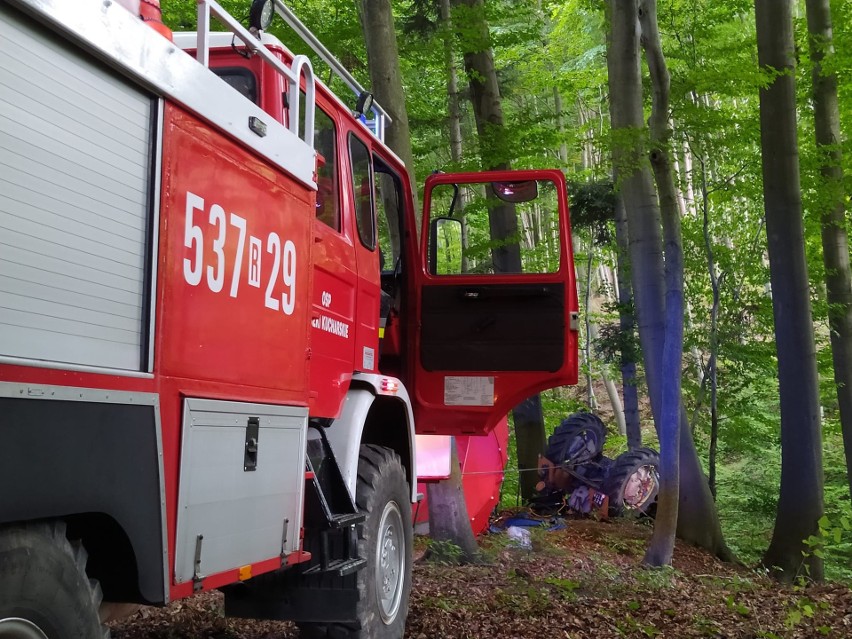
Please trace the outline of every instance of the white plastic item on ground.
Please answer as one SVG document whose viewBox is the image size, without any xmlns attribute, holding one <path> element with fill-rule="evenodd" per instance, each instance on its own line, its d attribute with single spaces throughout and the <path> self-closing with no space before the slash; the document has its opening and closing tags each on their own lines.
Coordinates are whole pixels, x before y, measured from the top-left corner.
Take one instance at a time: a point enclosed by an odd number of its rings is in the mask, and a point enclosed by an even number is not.
<svg viewBox="0 0 852 639">
<path fill-rule="evenodd" d="M 510 526 L 506 529 L 511 546 L 530 550 L 532 547 L 530 532 L 526 527 Z"/>
</svg>

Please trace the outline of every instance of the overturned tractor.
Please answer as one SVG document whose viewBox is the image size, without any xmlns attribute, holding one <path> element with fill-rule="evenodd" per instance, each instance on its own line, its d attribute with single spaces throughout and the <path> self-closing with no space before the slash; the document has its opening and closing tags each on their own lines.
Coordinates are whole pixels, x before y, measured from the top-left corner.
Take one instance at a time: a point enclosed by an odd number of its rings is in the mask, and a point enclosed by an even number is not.
<svg viewBox="0 0 852 639">
<path fill-rule="evenodd" d="M 653 515 L 659 488 L 659 453 L 649 448 L 637 448 L 623 453 L 614 460 L 602 455 L 607 430 L 599 417 L 590 413 L 575 413 L 563 420 L 550 437 L 544 454 L 539 456 L 537 494 L 532 501 L 532 507 L 537 511 L 551 513 L 570 511 L 586 514 L 594 512 L 603 517 L 619 515 L 629 512 Z"/>
</svg>

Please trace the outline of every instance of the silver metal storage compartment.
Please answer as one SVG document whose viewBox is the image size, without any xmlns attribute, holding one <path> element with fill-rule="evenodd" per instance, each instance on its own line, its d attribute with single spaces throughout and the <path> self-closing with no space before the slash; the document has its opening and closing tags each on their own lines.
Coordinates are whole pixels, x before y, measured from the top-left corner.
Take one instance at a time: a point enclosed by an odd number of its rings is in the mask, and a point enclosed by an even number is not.
<svg viewBox="0 0 852 639">
<path fill-rule="evenodd" d="M 184 405 L 175 566 L 175 583 L 181 583 L 299 550 L 304 488 L 307 408 L 193 399 L 186 399 Z"/>
<path fill-rule="evenodd" d="M 0 56 L 5 60 L 0 70 L 0 356 L 139 371 L 142 365 L 144 326 L 146 322 L 146 261 L 151 187 L 153 98 L 3 3 L 0 7 Z"/>
</svg>

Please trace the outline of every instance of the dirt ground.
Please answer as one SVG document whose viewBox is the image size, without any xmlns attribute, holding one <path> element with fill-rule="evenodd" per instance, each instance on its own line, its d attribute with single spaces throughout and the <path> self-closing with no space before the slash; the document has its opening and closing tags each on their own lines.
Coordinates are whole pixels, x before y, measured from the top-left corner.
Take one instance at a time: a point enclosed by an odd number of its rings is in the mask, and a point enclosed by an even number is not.
<svg viewBox="0 0 852 639">
<path fill-rule="evenodd" d="M 406 635 L 415 639 L 448 638 L 486 638 L 539 639 L 544 636 L 563 639 L 650 638 L 781 639 L 826 637 L 840 639 L 852 638 L 852 590 L 841 584 L 823 584 L 804 587 L 781 587 L 754 569 L 720 562 L 699 549 L 678 544 L 672 568 L 651 570 L 640 565 L 651 527 L 638 522 L 570 520 L 566 529 L 552 532 L 533 530 L 531 551 L 509 546 L 505 534 L 486 536 L 481 541 L 484 564 L 465 566 L 438 565 L 420 558 L 415 564 L 412 595 Z M 113 639 L 287 639 L 299 637 L 293 624 L 224 619 L 221 594 L 206 593 L 161 609 L 145 608 L 132 617 L 111 626 Z M 420 538 L 418 557 L 428 543 Z"/>
</svg>

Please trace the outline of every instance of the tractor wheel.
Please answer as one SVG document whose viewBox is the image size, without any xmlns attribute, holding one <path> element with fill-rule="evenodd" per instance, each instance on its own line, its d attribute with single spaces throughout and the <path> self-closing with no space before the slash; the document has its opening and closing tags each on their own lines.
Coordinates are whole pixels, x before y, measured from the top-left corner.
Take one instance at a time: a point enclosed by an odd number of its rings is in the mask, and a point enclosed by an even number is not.
<svg viewBox="0 0 852 639">
<path fill-rule="evenodd" d="M 608 475 L 604 483 L 604 490 L 609 498 L 610 514 L 617 515 L 627 511 L 647 513 L 655 503 L 659 488 L 659 454 L 649 448 L 638 448 L 621 454 L 610 467 Z"/>
<path fill-rule="evenodd" d="M 299 624 L 301 637 L 338 639 L 401 639 L 404 633 L 409 604 L 412 574 L 412 531 L 410 493 L 404 469 L 398 455 L 390 449 L 374 445 L 363 445 L 360 452 L 356 497 L 357 507 L 367 515 L 358 543 L 359 554 L 368 560 L 356 577 L 359 597 L 357 612 L 359 627 L 337 624 Z"/>
<path fill-rule="evenodd" d="M 109 637 L 109 633 L 100 622 L 99 609 L 102 597 L 100 586 L 86 575 L 85 571 L 88 555 L 80 542 L 71 542 L 66 538 L 64 522 L 17 525 L 0 530 L 0 639 L 104 639 Z"/>
<path fill-rule="evenodd" d="M 594 459 L 602 452 L 606 431 L 605 426 L 598 416 L 590 413 L 576 413 L 567 417 L 555 430 L 548 440 L 548 444 L 544 456 L 553 463 L 557 465 L 577 465 Z"/>
</svg>

